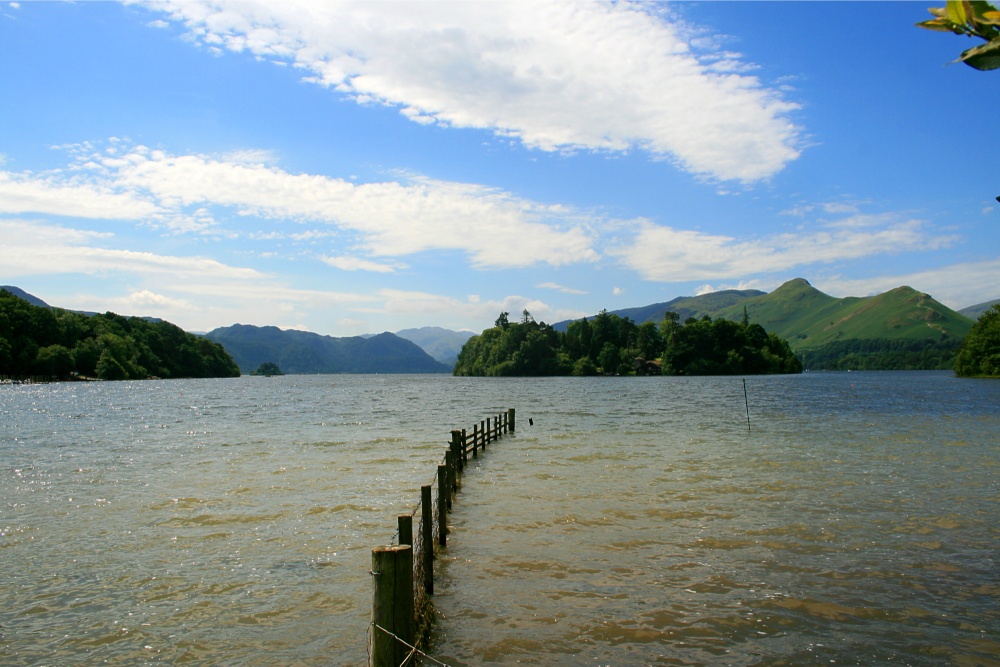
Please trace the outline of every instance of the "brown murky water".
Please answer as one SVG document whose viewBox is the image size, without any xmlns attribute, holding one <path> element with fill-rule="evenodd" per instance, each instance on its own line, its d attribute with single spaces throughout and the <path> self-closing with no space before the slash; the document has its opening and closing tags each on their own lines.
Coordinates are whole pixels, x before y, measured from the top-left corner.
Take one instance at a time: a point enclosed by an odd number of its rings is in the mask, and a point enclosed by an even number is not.
<svg viewBox="0 0 1000 667">
<path fill-rule="evenodd" d="M 432 655 L 449 664 L 623 665 L 1000 664 L 1000 582 L 995 554 L 1000 546 L 1000 383 L 956 379 L 946 373 L 815 373 L 792 377 L 747 379 L 752 430 L 748 432 L 741 378 L 631 378 L 476 380 L 431 376 L 327 376 L 0 387 L 0 665 L 122 664 L 265 665 L 363 664 L 370 609 L 370 550 L 392 539 L 396 514 L 412 509 L 443 452 L 450 431 L 512 406 L 518 410 L 518 433 L 497 443 L 465 476 L 436 590 L 438 621 Z"/>
</svg>

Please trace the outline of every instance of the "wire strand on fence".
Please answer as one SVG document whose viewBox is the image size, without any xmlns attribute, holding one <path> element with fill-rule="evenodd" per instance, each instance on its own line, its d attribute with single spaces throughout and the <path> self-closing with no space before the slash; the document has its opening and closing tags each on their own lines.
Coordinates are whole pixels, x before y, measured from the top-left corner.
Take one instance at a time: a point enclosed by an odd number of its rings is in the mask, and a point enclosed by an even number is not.
<svg viewBox="0 0 1000 667">
<path fill-rule="evenodd" d="M 373 622 L 369 625 L 369 633 L 374 628 L 381 631 L 395 640 L 407 647 L 411 651 L 400 665 L 402 667 L 408 663 L 413 656 L 418 654 L 422 657 L 427 659 L 443 667 L 450 667 L 450 666 L 425 653 L 416 647 L 410 644 L 390 631 Z"/>
</svg>

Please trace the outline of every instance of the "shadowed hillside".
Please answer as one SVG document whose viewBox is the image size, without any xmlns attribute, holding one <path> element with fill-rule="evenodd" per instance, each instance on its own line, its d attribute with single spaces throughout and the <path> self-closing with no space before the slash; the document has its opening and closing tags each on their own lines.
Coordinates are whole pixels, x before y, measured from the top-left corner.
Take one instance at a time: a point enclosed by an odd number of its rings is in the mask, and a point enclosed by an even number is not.
<svg viewBox="0 0 1000 667">
<path fill-rule="evenodd" d="M 245 373 L 249 373 L 265 362 L 275 363 L 287 374 L 364 373 L 449 373 L 448 367 L 436 361 L 417 345 L 390 333 L 383 333 L 375 336 L 336 338 L 303 331 L 283 330 L 273 326 L 261 327 L 239 324 L 213 330 L 205 336 L 222 345 Z"/>
</svg>

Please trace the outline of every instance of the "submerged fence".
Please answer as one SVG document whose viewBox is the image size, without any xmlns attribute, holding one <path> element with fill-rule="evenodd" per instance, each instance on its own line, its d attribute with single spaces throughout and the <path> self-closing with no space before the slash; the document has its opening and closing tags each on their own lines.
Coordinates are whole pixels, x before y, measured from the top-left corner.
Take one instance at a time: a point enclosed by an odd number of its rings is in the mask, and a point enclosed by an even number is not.
<svg viewBox="0 0 1000 667">
<path fill-rule="evenodd" d="M 447 515 L 461 484 L 461 478 L 470 456 L 475 458 L 506 433 L 515 431 L 515 410 L 511 408 L 474 426 L 471 433 L 466 429 L 451 430 L 451 438 L 442 461 L 437 467 L 436 483 L 422 486 L 420 502 L 412 513 L 399 515 L 397 529 L 398 543 L 374 548 L 372 554 L 373 603 L 368 643 L 369 667 L 397 667 L 416 663 L 415 656 L 429 657 L 421 649 L 426 647 L 433 624 L 434 563 L 437 552 L 447 546 Z M 436 499 L 432 491 L 435 484 L 437 488 Z"/>
</svg>

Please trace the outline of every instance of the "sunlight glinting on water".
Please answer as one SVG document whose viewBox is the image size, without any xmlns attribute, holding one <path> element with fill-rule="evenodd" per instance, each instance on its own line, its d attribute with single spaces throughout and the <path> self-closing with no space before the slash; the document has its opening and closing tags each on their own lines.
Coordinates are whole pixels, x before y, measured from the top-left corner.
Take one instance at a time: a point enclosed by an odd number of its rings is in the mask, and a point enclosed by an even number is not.
<svg viewBox="0 0 1000 667">
<path fill-rule="evenodd" d="M 633 378 L 473 380 L 438 376 L 307 376 L 227 380 L 45 385 L 0 388 L 0 565 L 5 577 L 0 663 L 18 665 L 70 663 L 248 665 L 364 664 L 371 591 L 368 573 L 372 547 L 393 540 L 396 514 L 413 510 L 422 484 L 431 483 L 452 428 L 465 428 L 510 406 L 518 410 L 518 430 L 472 462 L 450 518 L 449 545 L 439 561 L 435 600 L 438 617 L 431 654 L 450 664 L 929 664 L 987 662 L 1000 652 L 1000 593 L 995 578 L 1000 490 L 996 458 L 1000 386 L 933 373 L 847 373 L 747 379 L 751 431 L 739 378 Z"/>
</svg>

